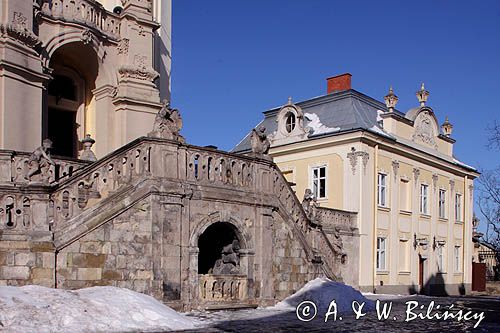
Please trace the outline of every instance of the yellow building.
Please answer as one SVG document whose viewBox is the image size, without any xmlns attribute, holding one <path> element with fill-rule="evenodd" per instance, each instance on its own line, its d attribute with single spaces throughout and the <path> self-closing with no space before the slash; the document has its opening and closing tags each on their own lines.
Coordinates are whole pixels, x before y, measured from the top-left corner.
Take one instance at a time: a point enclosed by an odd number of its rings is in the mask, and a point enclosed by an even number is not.
<svg viewBox="0 0 500 333">
<path fill-rule="evenodd" d="M 361 290 L 388 293 L 410 293 L 420 291 L 436 294 L 462 294 L 470 290 L 471 282 L 473 190 L 473 181 L 478 175 L 477 171 L 454 158 L 453 151 L 452 125 L 447 120 L 440 126 L 432 108 L 426 105 L 429 94 L 423 86 L 416 94 L 420 105 L 404 113 L 396 110 L 397 97 L 391 88 L 383 103 L 352 89 L 350 73 L 328 79 L 327 95 L 293 104 L 291 100 L 282 107 L 264 112 L 264 119 L 257 127 L 264 126 L 271 142 L 270 154 L 301 199 L 306 189 L 311 189 L 321 207 L 357 212 L 357 226 L 359 230 L 359 253 L 349 253 L 350 259 L 358 261 L 350 276 L 343 276 L 346 282 L 358 286 Z M 234 152 L 246 153 L 251 149 L 248 135 L 235 147 Z"/>
</svg>

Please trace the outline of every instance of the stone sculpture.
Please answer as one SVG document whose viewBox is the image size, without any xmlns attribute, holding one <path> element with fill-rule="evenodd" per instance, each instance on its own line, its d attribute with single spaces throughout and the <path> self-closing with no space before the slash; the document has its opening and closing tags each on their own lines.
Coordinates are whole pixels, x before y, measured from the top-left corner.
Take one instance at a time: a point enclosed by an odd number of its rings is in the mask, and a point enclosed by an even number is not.
<svg viewBox="0 0 500 333">
<path fill-rule="evenodd" d="M 310 189 L 306 189 L 302 203 L 302 206 L 307 216 L 311 222 L 311 223 L 315 224 L 319 224 L 318 211 L 318 204 L 316 199 L 313 193 Z"/>
<path fill-rule="evenodd" d="M 50 156 L 50 150 L 52 147 L 52 141 L 49 139 L 44 139 L 41 146 L 36 149 L 31 155 L 28 160 L 28 171 L 26 175 L 26 179 L 30 181 L 36 180 L 43 181 L 47 181 L 51 175 L 49 173 L 50 165 L 55 166 L 55 163 Z"/>
<path fill-rule="evenodd" d="M 234 240 L 230 245 L 224 246 L 221 252 L 221 259 L 217 260 L 212 270 L 212 274 L 218 275 L 221 274 L 240 274 L 239 265 L 239 254 L 240 246 L 238 240 Z"/>
<path fill-rule="evenodd" d="M 180 135 L 180 131 L 182 128 L 182 119 L 179 111 L 171 107 L 169 102 L 165 100 L 162 107 L 159 111 L 155 118 L 154 126 L 153 127 L 153 131 L 149 133 L 149 136 L 159 138 L 174 140 L 184 142 L 184 138 Z"/>
<path fill-rule="evenodd" d="M 263 155 L 267 155 L 269 151 L 270 147 L 270 143 L 265 133 L 266 129 L 264 126 L 260 126 L 258 130 L 254 129 L 252 130 L 251 137 L 251 142 L 252 152 L 256 155 L 262 156 Z"/>
</svg>

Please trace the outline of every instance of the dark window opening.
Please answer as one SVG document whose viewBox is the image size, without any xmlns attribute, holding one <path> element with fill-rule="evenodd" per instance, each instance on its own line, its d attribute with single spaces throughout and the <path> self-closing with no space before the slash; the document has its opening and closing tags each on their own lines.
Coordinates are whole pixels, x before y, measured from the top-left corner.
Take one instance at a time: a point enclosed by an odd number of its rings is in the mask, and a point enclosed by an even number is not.
<svg viewBox="0 0 500 333">
<path fill-rule="evenodd" d="M 286 130 L 289 134 L 290 133 L 294 130 L 296 123 L 296 118 L 294 114 L 293 113 L 289 113 L 286 118 Z"/>
<path fill-rule="evenodd" d="M 48 116 L 48 138 L 53 142 L 53 146 L 51 152 L 54 155 L 70 157 L 75 157 L 77 150 L 77 143 L 76 112 L 54 109 L 49 107 Z"/>
<path fill-rule="evenodd" d="M 73 80 L 68 77 L 60 75 L 55 75 L 53 80 L 49 83 L 48 88 L 48 94 L 56 97 L 56 101 L 58 101 L 62 98 L 74 101 L 77 101 L 77 97 L 75 84 L 74 84 Z"/>
</svg>

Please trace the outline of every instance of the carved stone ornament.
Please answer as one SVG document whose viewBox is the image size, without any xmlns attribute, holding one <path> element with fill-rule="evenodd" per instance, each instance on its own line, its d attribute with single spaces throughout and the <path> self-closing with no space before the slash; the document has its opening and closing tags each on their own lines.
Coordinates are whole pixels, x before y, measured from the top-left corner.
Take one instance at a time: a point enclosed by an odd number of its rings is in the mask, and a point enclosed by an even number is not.
<svg viewBox="0 0 500 333">
<path fill-rule="evenodd" d="M 437 189 L 437 185 L 438 179 L 439 178 L 437 174 L 433 174 L 432 177 L 434 191 L 438 190 Z"/>
<path fill-rule="evenodd" d="M 392 161 L 393 172 L 394 176 L 394 180 L 397 180 L 398 173 L 400 164 L 399 162 L 395 160 L 396 161 Z"/>
<path fill-rule="evenodd" d="M 309 129 L 304 127 L 304 115 L 300 107 L 292 103 L 291 97 L 289 98 L 288 103 L 281 108 L 276 118 L 278 126 L 277 130 L 270 136 L 270 140 L 273 145 L 280 145 L 300 141 L 307 139 L 309 133 Z"/>
<path fill-rule="evenodd" d="M 93 35 L 90 30 L 86 29 L 81 33 L 81 38 L 82 42 L 86 45 L 91 44 L 93 39 Z"/>
<path fill-rule="evenodd" d="M 231 244 L 224 246 L 221 252 L 221 258 L 216 261 L 213 268 L 209 270 L 209 274 L 213 274 L 218 275 L 223 274 L 236 275 L 240 273 L 240 268 L 239 270 L 240 262 L 240 256 L 239 252 L 240 250 L 240 246 L 238 240 L 234 240 Z"/>
<path fill-rule="evenodd" d="M 184 139 L 180 133 L 183 125 L 181 116 L 179 110 L 171 108 L 170 104 L 168 100 L 164 100 L 163 105 L 156 116 L 153 128 L 153 131 L 148 134 L 149 137 L 153 137 L 174 140 L 184 142 Z"/>
<path fill-rule="evenodd" d="M 416 187 L 418 183 L 418 179 L 420 174 L 420 169 L 416 168 L 414 168 L 413 171 L 414 178 L 415 184 Z"/>
<path fill-rule="evenodd" d="M 147 60 L 148 60 L 147 56 L 143 55 L 136 55 L 134 58 L 134 66 L 128 65 L 124 65 L 119 68 L 119 73 L 122 79 L 129 78 L 148 81 L 153 81 L 161 75 L 150 66 L 148 66 Z"/>
<path fill-rule="evenodd" d="M 419 141 L 436 149 L 437 149 L 437 144 L 435 140 L 436 134 L 434 130 L 433 120 L 428 111 L 422 111 L 417 117 L 415 122 L 416 126 L 415 127 L 415 131 L 411 139 L 415 142 Z"/>
<path fill-rule="evenodd" d="M 303 209 L 309 219 L 311 223 L 316 225 L 320 224 L 320 222 L 318 214 L 318 204 L 316 199 L 314 195 L 310 189 L 306 189 L 304 195 L 303 199 L 302 204 Z"/>
<path fill-rule="evenodd" d="M 119 43 L 117 47 L 118 53 L 118 54 L 122 54 L 126 55 L 128 54 L 130 41 L 128 38 L 122 38 Z"/>
<path fill-rule="evenodd" d="M 270 150 L 270 143 L 265 132 L 266 130 L 265 126 L 260 126 L 257 130 L 255 129 L 252 130 L 250 140 L 251 141 L 252 153 L 258 156 L 259 157 L 264 157 L 268 156 L 269 148 Z"/>
<path fill-rule="evenodd" d="M 96 156 L 92 150 L 92 147 L 95 142 L 95 140 L 91 138 L 90 134 L 87 134 L 83 140 L 82 139 L 82 144 L 84 148 L 84 150 L 80 158 L 83 160 L 92 161 L 97 161 L 97 157 Z"/>
<path fill-rule="evenodd" d="M 358 157 L 362 157 L 363 169 L 364 173 L 366 173 L 366 170 L 369 159 L 369 153 L 362 151 L 358 151 L 353 147 L 352 146 L 351 151 L 351 152 L 347 154 L 347 157 L 350 161 L 353 175 L 355 175 L 357 164 Z"/>
<path fill-rule="evenodd" d="M 451 192 L 453 192 L 455 188 L 455 182 L 454 180 L 450 180 L 449 183 Z"/>
<path fill-rule="evenodd" d="M 13 15 L 12 25 L 17 28 L 22 30 L 26 30 L 27 28 L 27 17 L 22 14 L 24 13 L 18 12 L 14 12 Z"/>
<path fill-rule="evenodd" d="M 0 37 L 4 38 L 5 37 L 9 37 L 14 39 L 26 46 L 32 48 L 34 48 L 42 43 L 40 40 L 32 31 L 26 29 L 22 29 L 10 24 L 5 25 L 0 23 Z"/>
<path fill-rule="evenodd" d="M 50 178 L 50 167 L 55 165 L 55 163 L 50 156 L 50 150 L 52 147 L 52 141 L 48 139 L 44 139 L 41 146 L 36 149 L 30 156 L 28 162 L 28 169 L 26 175 L 26 179 L 32 182 L 38 182 L 47 183 Z"/>
</svg>

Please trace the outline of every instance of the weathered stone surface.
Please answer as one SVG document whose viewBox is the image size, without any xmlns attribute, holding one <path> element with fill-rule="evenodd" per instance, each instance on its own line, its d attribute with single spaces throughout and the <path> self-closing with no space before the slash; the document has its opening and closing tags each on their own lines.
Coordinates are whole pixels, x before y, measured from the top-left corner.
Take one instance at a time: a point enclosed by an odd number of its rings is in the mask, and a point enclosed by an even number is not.
<svg viewBox="0 0 500 333">
<path fill-rule="evenodd" d="M 102 277 L 102 269 L 100 268 L 78 268 L 77 271 L 77 279 L 85 281 L 86 280 L 100 280 Z"/>
<path fill-rule="evenodd" d="M 54 271 L 53 269 L 47 268 L 33 268 L 31 272 L 31 277 L 33 280 L 40 279 L 46 279 L 48 280 L 53 279 Z"/>
<path fill-rule="evenodd" d="M 106 259 L 106 255 L 102 254 L 82 253 L 77 253 L 72 255 L 72 265 L 77 267 L 88 268 L 102 268 L 104 265 Z"/>
<path fill-rule="evenodd" d="M 34 266 L 36 261 L 36 254 L 34 253 L 26 253 L 20 252 L 22 253 L 16 253 L 15 256 L 15 265 L 18 266 Z"/>
<path fill-rule="evenodd" d="M 11 280 L 9 279 L 16 280 L 28 280 L 30 277 L 30 271 L 29 267 L 19 266 L 2 266 L 4 267 L 0 267 L 0 279 Z"/>
</svg>

